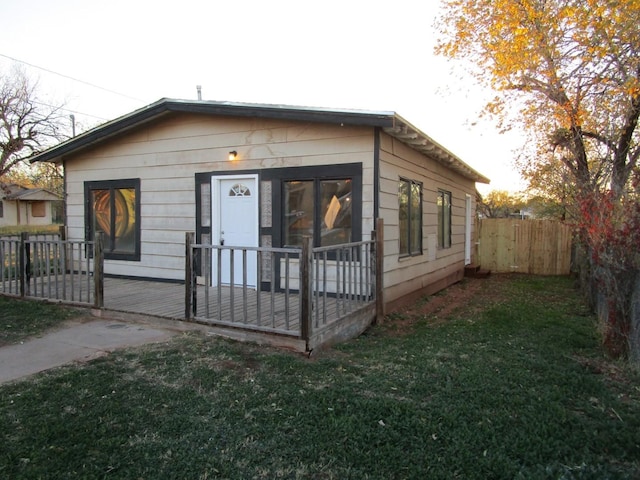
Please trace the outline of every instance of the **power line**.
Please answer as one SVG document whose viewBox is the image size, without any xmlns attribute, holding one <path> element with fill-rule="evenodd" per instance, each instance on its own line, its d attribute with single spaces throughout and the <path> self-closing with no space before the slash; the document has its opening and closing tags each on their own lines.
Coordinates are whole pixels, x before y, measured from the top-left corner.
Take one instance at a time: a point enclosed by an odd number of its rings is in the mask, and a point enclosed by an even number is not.
<svg viewBox="0 0 640 480">
<path fill-rule="evenodd" d="M 56 109 L 80 115 L 94 118 L 100 120 L 106 121 L 109 119 L 102 117 L 101 117 L 94 115 L 81 112 L 70 109 L 63 106 L 56 106 L 45 103 L 38 101 L 33 101 L 33 104 L 34 103 L 54 109 Z"/>
<path fill-rule="evenodd" d="M 0 57 L 3 57 L 22 64 L 27 65 L 31 67 L 39 69 L 46 72 L 84 84 L 91 87 L 99 89 L 112 94 L 120 96 L 125 98 L 143 103 L 146 101 L 140 99 L 105 88 L 86 81 L 81 80 L 64 74 L 59 73 L 43 67 L 38 66 L 22 60 L 17 59 L 13 57 L 0 53 Z"/>
</svg>

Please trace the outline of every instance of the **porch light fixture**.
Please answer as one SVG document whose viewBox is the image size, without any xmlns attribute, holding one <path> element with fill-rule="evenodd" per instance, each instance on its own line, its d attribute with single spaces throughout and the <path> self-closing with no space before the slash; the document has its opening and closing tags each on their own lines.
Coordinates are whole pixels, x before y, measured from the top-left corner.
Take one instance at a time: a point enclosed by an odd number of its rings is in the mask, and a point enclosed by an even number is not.
<svg viewBox="0 0 640 480">
<path fill-rule="evenodd" d="M 228 159 L 230 161 L 236 160 L 237 156 L 237 151 L 234 150 L 229 152 Z"/>
</svg>

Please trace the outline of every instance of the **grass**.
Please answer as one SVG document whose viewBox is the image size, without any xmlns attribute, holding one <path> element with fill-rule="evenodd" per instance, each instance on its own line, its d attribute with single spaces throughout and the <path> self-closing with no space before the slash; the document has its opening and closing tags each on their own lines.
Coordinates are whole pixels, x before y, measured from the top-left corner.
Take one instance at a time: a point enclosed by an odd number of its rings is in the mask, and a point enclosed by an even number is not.
<svg viewBox="0 0 640 480">
<path fill-rule="evenodd" d="M 18 299 L 0 296 L 0 346 L 17 343 L 29 337 L 38 335 L 58 325 L 65 320 L 81 315 L 81 310 L 42 302 L 26 301 Z"/>
<path fill-rule="evenodd" d="M 11 236 L 20 235 L 20 233 L 25 232 L 35 235 L 36 234 L 58 234 L 60 230 L 60 225 L 26 225 L 8 226 L 0 227 L 0 236 L 6 235 L 7 236 Z"/>
<path fill-rule="evenodd" d="M 640 372 L 602 357 L 593 319 L 586 311 L 567 279 L 520 276 L 487 280 L 469 303 L 454 311 L 446 321 L 408 311 L 394 317 L 406 323 L 401 333 L 390 323 L 312 359 L 261 347 L 190 334 L 164 344 L 119 352 L 84 365 L 65 367 L 22 382 L 0 386 L 0 478 L 233 478 L 386 479 L 390 478 L 469 479 L 566 479 L 637 478 L 640 474 Z"/>
</svg>

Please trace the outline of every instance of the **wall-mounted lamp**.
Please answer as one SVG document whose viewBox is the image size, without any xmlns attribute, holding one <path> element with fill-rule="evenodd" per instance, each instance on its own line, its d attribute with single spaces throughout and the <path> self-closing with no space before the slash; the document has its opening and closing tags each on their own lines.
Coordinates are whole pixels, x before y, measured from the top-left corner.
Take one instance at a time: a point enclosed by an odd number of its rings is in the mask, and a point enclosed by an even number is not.
<svg viewBox="0 0 640 480">
<path fill-rule="evenodd" d="M 237 151 L 233 150 L 234 151 L 230 151 L 228 155 L 228 160 L 231 161 L 236 160 L 237 156 Z"/>
</svg>

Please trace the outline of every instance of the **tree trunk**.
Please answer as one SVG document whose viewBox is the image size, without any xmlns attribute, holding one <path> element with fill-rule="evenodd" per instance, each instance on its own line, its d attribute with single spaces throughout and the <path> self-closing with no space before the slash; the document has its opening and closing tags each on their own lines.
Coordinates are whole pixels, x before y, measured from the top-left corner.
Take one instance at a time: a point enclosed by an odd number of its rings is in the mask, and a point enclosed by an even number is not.
<svg viewBox="0 0 640 480">
<path fill-rule="evenodd" d="M 635 283 L 633 293 L 631 298 L 630 315 L 631 324 L 629 338 L 629 357 L 631 362 L 640 365 L 640 271 L 636 275 Z"/>
</svg>

